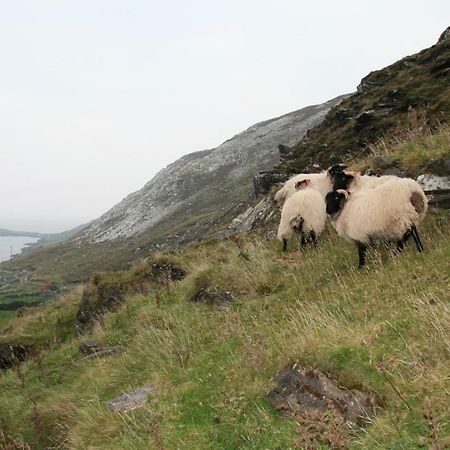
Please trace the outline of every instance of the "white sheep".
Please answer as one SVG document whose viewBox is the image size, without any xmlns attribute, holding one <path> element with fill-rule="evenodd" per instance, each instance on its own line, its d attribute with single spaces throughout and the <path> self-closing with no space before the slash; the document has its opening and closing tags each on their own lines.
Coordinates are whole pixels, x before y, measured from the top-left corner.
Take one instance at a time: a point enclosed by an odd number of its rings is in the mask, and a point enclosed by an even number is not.
<svg viewBox="0 0 450 450">
<path fill-rule="evenodd" d="M 420 253 L 424 250 L 417 230 L 417 226 L 425 216 L 427 209 L 427 200 L 420 186 L 412 180 L 395 177 L 375 188 L 355 190 L 350 193 L 344 190 L 332 191 L 326 195 L 326 211 L 329 215 L 332 225 L 340 236 L 357 244 L 359 256 L 359 267 L 364 266 L 367 247 L 371 242 L 378 240 L 396 240 L 398 252 L 402 250 L 406 241 L 412 236 Z"/>
<path fill-rule="evenodd" d="M 281 218 L 277 235 L 278 239 L 283 242 L 283 251 L 287 250 L 287 243 L 296 231 L 303 246 L 308 242 L 317 243 L 317 239 L 324 230 L 327 218 L 324 198 L 319 191 L 311 187 L 312 182 L 308 179 L 297 182 L 296 188 L 299 189 L 286 200 L 281 211 Z"/>
<path fill-rule="evenodd" d="M 285 182 L 281 189 L 276 192 L 274 199 L 278 206 L 282 206 L 287 199 L 296 192 L 296 184 L 304 180 L 309 179 L 312 183 L 310 187 L 319 191 L 325 199 L 326 194 L 332 190 L 333 186 L 333 175 L 342 173 L 345 166 L 340 165 L 336 165 L 320 173 L 300 174 L 294 176 Z"/>
</svg>

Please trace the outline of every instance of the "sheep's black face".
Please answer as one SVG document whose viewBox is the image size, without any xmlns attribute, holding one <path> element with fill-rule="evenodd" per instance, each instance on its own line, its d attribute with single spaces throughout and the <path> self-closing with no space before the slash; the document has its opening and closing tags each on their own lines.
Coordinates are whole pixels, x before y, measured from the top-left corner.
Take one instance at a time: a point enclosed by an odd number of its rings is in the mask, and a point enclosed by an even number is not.
<svg viewBox="0 0 450 450">
<path fill-rule="evenodd" d="M 343 171 L 339 173 L 338 173 L 332 177 L 333 183 L 333 190 L 335 191 L 341 189 L 346 190 L 348 189 L 350 184 L 354 179 L 354 175 L 346 173 Z"/>
<path fill-rule="evenodd" d="M 330 191 L 326 196 L 326 210 L 327 214 L 334 214 L 340 210 L 343 202 L 345 199 L 345 195 L 341 193 L 334 191 Z"/>
<path fill-rule="evenodd" d="M 347 166 L 341 164 L 337 164 L 332 166 L 328 169 L 328 174 L 330 175 L 332 179 L 338 174 L 342 173 L 343 171 Z"/>
</svg>

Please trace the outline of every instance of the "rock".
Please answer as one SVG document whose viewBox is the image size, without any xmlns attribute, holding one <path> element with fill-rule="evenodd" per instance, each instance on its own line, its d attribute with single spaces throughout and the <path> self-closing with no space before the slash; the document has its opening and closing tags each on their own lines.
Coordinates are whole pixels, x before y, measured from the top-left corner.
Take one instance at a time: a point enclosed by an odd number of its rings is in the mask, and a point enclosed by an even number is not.
<svg viewBox="0 0 450 450">
<path fill-rule="evenodd" d="M 80 343 L 79 348 L 81 354 L 88 358 L 99 358 L 113 354 L 119 352 L 120 348 L 116 346 L 112 347 L 108 346 L 104 346 L 101 342 L 93 340 L 89 340 Z"/>
<path fill-rule="evenodd" d="M 390 158 L 386 156 L 382 155 L 375 158 L 374 157 L 373 164 L 376 169 L 386 169 L 391 167 L 394 165 L 394 161 Z"/>
<path fill-rule="evenodd" d="M 93 340 L 86 340 L 88 341 L 81 342 L 79 345 L 79 350 L 81 354 L 86 356 L 99 351 L 104 348 L 103 344 L 101 342 Z"/>
<path fill-rule="evenodd" d="M 435 175 L 442 176 L 450 176 L 450 155 L 447 156 L 441 159 L 434 161 L 426 170 L 426 171 Z"/>
<path fill-rule="evenodd" d="M 82 297 L 78 309 L 76 316 L 77 322 L 77 328 L 79 332 L 83 333 L 90 330 L 98 318 L 108 312 L 116 310 L 118 307 L 126 302 L 126 298 L 122 288 L 118 285 L 108 286 L 102 289 L 98 289 L 94 282 L 92 286 L 88 284 L 83 291 Z"/>
<path fill-rule="evenodd" d="M 240 233 L 247 232 L 254 228 L 257 224 L 269 219 L 271 214 L 273 210 L 273 203 L 269 196 L 268 196 L 262 200 L 254 207 L 250 207 L 243 213 L 233 219 L 228 228 L 231 233 Z"/>
<path fill-rule="evenodd" d="M 203 289 L 198 292 L 192 297 L 192 301 L 197 302 L 202 302 L 211 305 L 216 306 L 220 306 L 226 303 L 233 301 L 234 297 L 230 291 L 218 292 L 211 292 Z"/>
<path fill-rule="evenodd" d="M 86 356 L 86 359 L 93 359 L 106 357 L 119 352 L 120 348 L 116 346 L 112 347 L 105 347 L 102 349 Z"/>
<path fill-rule="evenodd" d="M 433 174 L 422 174 L 417 178 L 417 182 L 421 185 L 429 200 L 429 204 L 439 208 L 450 209 L 450 176 L 443 176 L 443 177 Z"/>
<path fill-rule="evenodd" d="M 156 262 L 152 263 L 151 276 L 154 280 L 160 281 L 162 278 L 166 281 L 181 281 L 186 275 L 186 271 L 179 267 L 174 266 L 169 263 L 162 263 Z"/>
<path fill-rule="evenodd" d="M 444 41 L 450 37 L 450 27 L 448 27 L 440 36 L 438 42 Z"/>
<path fill-rule="evenodd" d="M 0 369 L 7 369 L 11 368 L 28 359 L 32 356 L 35 350 L 33 346 L 24 344 L 6 344 L 0 344 Z"/>
<path fill-rule="evenodd" d="M 156 388 L 152 385 L 148 385 L 139 388 L 130 392 L 125 393 L 107 402 L 107 408 L 111 411 L 125 412 L 133 410 L 144 406 L 147 401 L 149 393 L 153 392 Z"/>
<path fill-rule="evenodd" d="M 397 167 L 390 167 L 384 170 L 383 171 L 383 175 L 393 175 L 399 177 L 405 177 L 406 175 L 405 171 Z"/>
<path fill-rule="evenodd" d="M 422 174 L 417 177 L 417 182 L 419 183 L 426 193 L 430 192 L 439 191 L 443 191 L 450 190 L 450 176 L 446 176 L 442 177 L 434 174 Z"/>
<path fill-rule="evenodd" d="M 368 394 L 355 390 L 342 389 L 332 380 L 324 374 L 315 370 L 305 370 L 296 364 L 291 368 L 284 369 L 276 379 L 278 385 L 268 393 L 268 401 L 283 415 L 290 417 L 313 418 L 317 418 L 329 414 L 340 417 L 350 426 L 363 427 L 368 424 L 375 411 L 374 395 Z"/>
<path fill-rule="evenodd" d="M 361 94 L 362 93 L 366 93 L 371 91 L 379 87 L 384 85 L 391 77 L 391 73 L 385 69 L 383 70 L 375 71 L 370 73 L 365 77 L 361 81 L 357 88 L 357 92 Z"/>
<path fill-rule="evenodd" d="M 291 151 L 292 151 L 292 148 L 288 146 L 283 144 L 279 144 L 278 146 L 279 154 L 280 152 L 280 157 L 282 157 L 287 154 Z"/>
<path fill-rule="evenodd" d="M 265 173 L 263 172 L 253 177 L 254 192 L 256 197 L 263 195 L 267 195 L 270 191 L 272 187 L 280 183 L 284 183 L 292 175 L 284 173 Z"/>
</svg>

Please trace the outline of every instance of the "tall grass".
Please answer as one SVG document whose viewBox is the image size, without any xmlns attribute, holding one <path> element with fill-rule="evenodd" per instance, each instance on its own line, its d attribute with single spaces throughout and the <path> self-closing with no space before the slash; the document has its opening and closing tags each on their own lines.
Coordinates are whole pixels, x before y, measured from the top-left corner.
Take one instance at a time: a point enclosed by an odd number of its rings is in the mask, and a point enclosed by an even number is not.
<svg viewBox="0 0 450 450">
<path fill-rule="evenodd" d="M 356 250 L 329 232 L 316 250 L 280 252 L 278 243 L 252 236 L 193 245 L 170 256 L 183 265 L 190 275 L 182 282 L 163 287 L 151 295 L 137 295 L 130 298 L 127 306 L 108 316 L 95 327 L 93 337 L 124 349 L 121 354 L 100 360 L 86 360 L 77 352 L 80 338 L 74 337 L 65 340 L 51 352 L 41 353 L 39 359 L 25 364 L 18 371 L 9 371 L 0 375 L 0 437 L 4 445 L 35 448 L 172 449 L 305 448 L 305 431 L 300 424 L 279 417 L 264 398 L 277 372 L 294 361 L 327 372 L 344 387 L 370 390 L 378 395 L 380 407 L 372 424 L 362 433 L 344 432 L 345 442 L 352 448 L 416 448 L 422 443 L 443 446 L 450 429 L 448 411 L 450 318 L 449 314 L 450 238 L 448 234 L 448 215 L 429 217 L 424 234 L 426 253 L 419 256 L 413 247 L 397 258 L 381 248 L 374 252 L 366 269 L 356 270 Z M 144 408 L 126 414 L 108 413 L 105 403 L 110 398 L 144 384 L 154 384 L 157 388 Z M 231 290 L 236 300 L 220 308 L 190 301 L 192 290 L 200 284 L 213 291 Z M 42 320 L 31 314 L 26 321 Z"/>
</svg>

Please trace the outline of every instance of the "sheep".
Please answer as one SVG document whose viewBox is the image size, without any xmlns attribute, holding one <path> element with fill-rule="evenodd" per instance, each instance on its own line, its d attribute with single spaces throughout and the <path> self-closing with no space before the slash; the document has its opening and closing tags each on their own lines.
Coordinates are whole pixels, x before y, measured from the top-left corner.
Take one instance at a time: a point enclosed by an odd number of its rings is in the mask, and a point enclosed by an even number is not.
<svg viewBox="0 0 450 450">
<path fill-rule="evenodd" d="M 351 193 L 363 190 L 368 190 L 376 188 L 392 181 L 403 180 L 402 185 L 409 188 L 411 193 L 414 192 L 422 198 L 423 203 L 427 205 L 428 201 L 424 192 L 420 185 L 415 181 L 409 178 L 401 178 L 393 175 L 375 176 L 368 176 L 355 172 L 347 172 L 343 170 L 338 170 L 332 175 L 333 185 L 333 191 L 345 190 Z M 427 209 L 426 207 L 420 210 L 419 217 L 420 221 L 422 221 L 426 214 Z"/>
<path fill-rule="evenodd" d="M 397 240 L 397 251 L 401 251 L 409 237 L 412 236 L 419 252 L 423 252 L 424 249 L 417 230 L 417 226 L 425 216 L 427 208 L 427 200 L 420 186 L 412 180 L 397 178 L 386 182 L 380 186 L 367 190 L 363 189 L 351 192 L 343 190 L 336 190 L 328 193 L 326 197 L 326 211 L 333 227 L 341 237 L 357 243 L 359 258 L 359 268 L 365 265 L 365 256 L 368 245 L 374 240 Z"/>
<path fill-rule="evenodd" d="M 310 187 L 312 187 L 320 192 L 324 199 L 328 192 L 332 190 L 332 180 L 335 175 L 342 172 L 345 166 L 339 165 L 335 165 L 320 173 L 308 174 L 298 174 L 286 181 L 281 189 L 276 192 L 274 199 L 278 206 L 282 206 L 287 199 L 296 192 L 295 184 L 299 182 L 308 179 L 315 185 Z"/>
<path fill-rule="evenodd" d="M 327 218 L 324 198 L 319 191 L 311 187 L 311 181 L 307 179 L 305 180 L 297 181 L 295 187 L 298 190 L 286 200 L 282 209 L 280 222 L 277 235 L 278 239 L 283 242 L 283 251 L 287 251 L 287 243 L 295 231 L 301 239 L 301 246 L 309 242 L 316 244 L 317 239 L 324 230 Z"/>
</svg>

